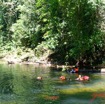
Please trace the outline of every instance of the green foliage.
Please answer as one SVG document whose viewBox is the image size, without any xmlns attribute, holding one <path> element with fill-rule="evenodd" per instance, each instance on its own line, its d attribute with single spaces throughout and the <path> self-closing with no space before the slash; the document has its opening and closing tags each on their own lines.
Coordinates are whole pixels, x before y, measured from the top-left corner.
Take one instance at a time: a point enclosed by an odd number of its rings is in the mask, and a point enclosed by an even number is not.
<svg viewBox="0 0 105 104">
<path fill-rule="evenodd" d="M 97 61 L 101 62 L 104 60 L 105 56 L 104 57 L 105 49 L 105 41 L 104 43 L 105 38 L 104 23 L 105 25 L 104 14 L 105 10 L 104 5 L 105 5 L 104 1 L 98 0 L 73 0 L 35 0 L 27 0 L 29 1 L 23 0 L 21 0 L 13 1 L 8 0 L 3 2 L 1 0 L 0 7 L 0 42 L 1 46 L 5 46 L 4 50 L 5 49 L 9 51 L 10 50 L 16 49 L 18 47 L 23 47 L 30 48 L 35 51 L 36 56 L 41 56 L 49 50 L 53 51 L 53 54 L 50 56 L 55 56 L 55 60 L 59 60 L 61 62 L 75 62 L 78 60 L 82 60 L 91 61 L 91 63 L 97 63 Z"/>
</svg>

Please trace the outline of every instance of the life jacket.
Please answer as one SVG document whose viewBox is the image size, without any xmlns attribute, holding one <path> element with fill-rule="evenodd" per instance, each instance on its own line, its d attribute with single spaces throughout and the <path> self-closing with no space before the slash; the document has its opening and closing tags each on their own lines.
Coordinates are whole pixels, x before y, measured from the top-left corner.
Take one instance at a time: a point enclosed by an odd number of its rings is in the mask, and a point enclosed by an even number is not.
<svg viewBox="0 0 105 104">
<path fill-rule="evenodd" d="M 77 68 L 74 69 L 76 73 L 77 72 L 80 70 Z"/>
</svg>

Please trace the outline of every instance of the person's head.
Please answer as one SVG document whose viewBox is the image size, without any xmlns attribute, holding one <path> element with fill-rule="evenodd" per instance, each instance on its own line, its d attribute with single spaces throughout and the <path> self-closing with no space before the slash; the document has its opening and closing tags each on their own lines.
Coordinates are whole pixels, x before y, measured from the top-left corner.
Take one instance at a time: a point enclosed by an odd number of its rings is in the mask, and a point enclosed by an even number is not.
<svg viewBox="0 0 105 104">
<path fill-rule="evenodd" d="M 66 77 L 64 76 L 60 76 L 61 81 L 62 80 L 66 80 Z"/>
</svg>

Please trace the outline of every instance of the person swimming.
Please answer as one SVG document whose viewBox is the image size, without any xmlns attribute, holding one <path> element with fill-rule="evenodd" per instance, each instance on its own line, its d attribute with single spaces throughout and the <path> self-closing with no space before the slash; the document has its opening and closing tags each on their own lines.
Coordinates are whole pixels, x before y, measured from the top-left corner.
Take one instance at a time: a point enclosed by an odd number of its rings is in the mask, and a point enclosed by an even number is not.
<svg viewBox="0 0 105 104">
<path fill-rule="evenodd" d="M 74 73 L 75 73 L 75 70 L 73 69 L 69 72 Z"/>
<path fill-rule="evenodd" d="M 83 76 L 83 80 L 89 80 L 91 78 L 88 76 Z"/>
<path fill-rule="evenodd" d="M 89 76 L 83 76 L 79 75 L 78 78 L 75 79 L 81 81 L 85 80 L 89 80 L 90 79 Z"/>
<path fill-rule="evenodd" d="M 60 76 L 61 81 L 62 80 L 66 80 L 66 77 L 64 76 Z"/>
<path fill-rule="evenodd" d="M 77 73 L 79 70 L 79 68 L 77 67 L 73 67 L 70 72 L 73 73 Z"/>
<path fill-rule="evenodd" d="M 76 80 L 78 80 L 82 81 L 83 79 L 83 78 L 80 74 L 77 79 L 76 77 Z"/>
<path fill-rule="evenodd" d="M 80 70 L 78 69 L 80 68 L 76 67 L 74 69 L 76 73 Z"/>
</svg>

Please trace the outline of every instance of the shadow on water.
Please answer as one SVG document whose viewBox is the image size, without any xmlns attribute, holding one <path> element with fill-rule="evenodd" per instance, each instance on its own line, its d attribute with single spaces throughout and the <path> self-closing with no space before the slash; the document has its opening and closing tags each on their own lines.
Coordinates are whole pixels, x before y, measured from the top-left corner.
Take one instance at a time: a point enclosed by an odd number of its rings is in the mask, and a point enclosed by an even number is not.
<svg viewBox="0 0 105 104">
<path fill-rule="evenodd" d="M 87 74 L 81 73 L 83 75 L 89 75 L 90 77 L 90 81 L 85 82 L 75 81 L 75 77 L 76 79 L 78 76 L 78 74 L 73 74 L 64 72 L 57 70 L 53 70 L 49 68 L 41 67 L 36 67 L 33 65 L 9 65 L 11 66 L 5 65 L 0 65 L 0 104 L 88 104 L 92 98 L 94 93 L 101 93 L 105 92 L 104 85 L 105 87 L 105 81 L 104 83 L 105 78 L 104 74 L 98 73 L 91 74 L 91 73 Z M 98 104 L 97 102 L 101 102 L 100 104 L 104 104 L 105 102 L 104 97 L 98 97 L 91 103 L 94 104 Z M 62 81 L 59 78 L 61 75 L 66 76 L 67 80 Z M 42 78 L 42 80 L 39 80 L 35 79 L 39 76 L 43 77 Z M 69 80 L 70 77 L 73 80 Z"/>
</svg>

